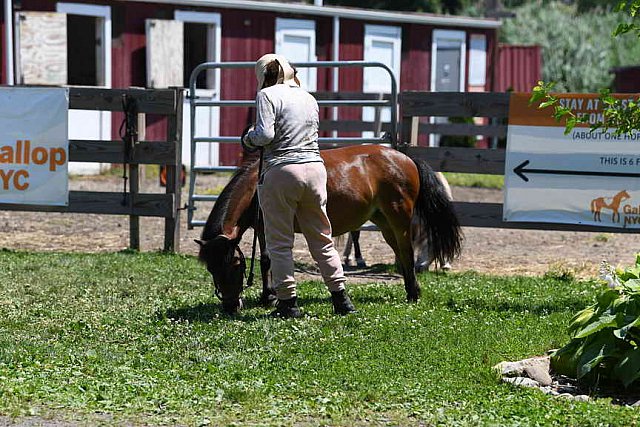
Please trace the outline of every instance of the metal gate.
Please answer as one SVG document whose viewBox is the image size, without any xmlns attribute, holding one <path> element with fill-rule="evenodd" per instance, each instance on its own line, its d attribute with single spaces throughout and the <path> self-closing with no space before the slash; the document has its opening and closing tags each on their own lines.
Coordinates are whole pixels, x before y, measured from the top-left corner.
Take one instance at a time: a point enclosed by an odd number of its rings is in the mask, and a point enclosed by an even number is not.
<svg viewBox="0 0 640 427">
<path fill-rule="evenodd" d="M 196 145 L 206 143 L 228 143 L 239 144 L 239 136 L 196 137 L 196 107 L 250 107 L 255 105 L 255 100 L 227 100 L 207 101 L 199 99 L 196 95 L 196 84 L 199 74 L 208 70 L 250 68 L 255 66 L 255 62 L 224 62 L 216 63 L 212 62 L 198 65 L 191 74 L 189 82 L 190 116 L 190 150 L 191 154 L 190 165 L 189 194 L 187 212 L 188 228 L 192 229 L 197 226 L 204 226 L 206 220 L 195 220 L 196 202 L 216 202 L 218 195 L 195 194 L 197 174 L 225 171 L 234 171 L 236 166 L 196 166 Z M 363 68 L 371 67 L 382 68 L 388 73 L 391 80 L 391 96 L 387 99 L 374 99 L 368 100 L 356 99 L 318 100 L 318 106 L 323 107 L 387 107 L 391 109 L 390 131 L 388 135 L 381 137 L 368 138 L 358 137 L 337 137 L 334 131 L 333 137 L 319 137 L 319 144 L 326 144 L 345 145 L 371 143 L 390 143 L 395 149 L 397 145 L 398 131 L 398 108 L 397 83 L 392 71 L 387 65 L 378 62 L 356 61 L 317 61 L 319 62 L 296 63 L 292 65 L 302 68 L 316 67 L 349 68 Z"/>
</svg>

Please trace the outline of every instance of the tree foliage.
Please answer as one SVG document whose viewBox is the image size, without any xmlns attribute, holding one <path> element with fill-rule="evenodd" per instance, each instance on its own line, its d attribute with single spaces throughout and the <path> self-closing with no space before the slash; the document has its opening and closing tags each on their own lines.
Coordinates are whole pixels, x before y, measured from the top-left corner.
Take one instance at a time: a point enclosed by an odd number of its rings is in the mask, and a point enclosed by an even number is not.
<svg viewBox="0 0 640 427">
<path fill-rule="evenodd" d="M 602 89 L 600 99 L 605 107 L 603 112 L 604 120 L 591 126 L 592 130 L 600 128 L 615 128 L 617 134 L 630 133 L 640 128 L 640 98 L 628 103 L 624 103 L 619 99 L 612 97 L 608 89 Z M 567 133 L 579 123 L 586 122 L 586 117 L 581 117 L 570 109 L 562 107 L 559 103 L 559 98 L 550 92 L 555 87 L 555 82 L 547 83 L 540 81 L 533 91 L 530 103 L 537 104 L 539 108 L 553 108 L 556 121 L 565 120 Z M 618 23 L 612 35 L 616 37 L 626 34 L 632 34 L 636 37 L 629 37 L 637 46 L 640 39 L 640 26 L 636 20 L 640 12 L 640 0 L 626 0 L 620 2 L 616 10 L 624 13 L 631 19 Z"/>
<path fill-rule="evenodd" d="M 640 44 L 632 38 L 612 38 L 610 34 L 620 20 L 620 14 L 613 12 L 595 12 L 588 14 L 580 14 L 576 5 L 568 5 L 555 1 L 542 8 L 537 5 L 530 4 L 517 9 L 515 18 L 504 21 L 501 37 L 503 42 L 515 44 L 540 44 L 543 50 L 543 80 L 556 82 L 555 90 L 570 92 L 596 92 L 605 87 L 609 87 L 613 78 L 610 72 L 612 68 L 640 61 Z"/>
</svg>

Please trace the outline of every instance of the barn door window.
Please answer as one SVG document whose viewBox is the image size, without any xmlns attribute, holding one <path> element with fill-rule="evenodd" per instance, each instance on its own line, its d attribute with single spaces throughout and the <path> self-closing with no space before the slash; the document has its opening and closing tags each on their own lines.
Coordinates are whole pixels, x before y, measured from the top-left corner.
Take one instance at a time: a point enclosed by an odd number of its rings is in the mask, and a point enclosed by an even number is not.
<svg viewBox="0 0 640 427">
<path fill-rule="evenodd" d="M 365 25 L 364 52 L 364 61 L 379 62 L 387 66 L 391 69 L 396 80 L 399 84 L 401 56 L 401 28 L 393 26 Z M 387 71 L 378 67 L 365 67 L 363 74 L 363 92 L 369 93 L 386 94 L 391 93 L 391 79 Z M 363 107 L 361 120 L 375 123 L 375 132 L 364 132 L 362 136 L 367 137 L 380 136 L 383 123 L 391 122 L 391 110 L 387 107 Z"/>
<path fill-rule="evenodd" d="M 220 53 L 221 27 L 221 15 L 216 13 L 185 11 L 175 11 L 175 20 L 183 22 L 183 30 L 184 34 L 183 47 L 184 68 L 183 73 L 184 86 L 188 88 L 190 76 L 194 68 L 198 65 L 205 62 L 220 62 L 221 58 Z M 208 89 L 217 92 L 219 86 L 220 70 L 208 70 L 199 74 L 197 78 L 196 85 L 196 89 Z"/>
<path fill-rule="evenodd" d="M 316 42 L 315 21 L 310 20 L 286 19 L 276 18 L 276 44 L 275 53 L 285 56 L 291 63 L 310 62 L 314 62 L 317 60 L 316 53 Z M 311 92 L 315 92 L 317 88 L 317 72 L 316 68 L 310 67 L 299 68 L 297 74 L 303 88 Z"/>
<path fill-rule="evenodd" d="M 61 3 L 56 4 L 56 11 L 66 14 L 67 33 L 66 37 L 67 45 L 67 67 L 68 71 L 67 84 L 72 85 L 95 86 L 111 87 L 111 24 L 110 7 L 104 6 L 75 3 Z"/>
</svg>

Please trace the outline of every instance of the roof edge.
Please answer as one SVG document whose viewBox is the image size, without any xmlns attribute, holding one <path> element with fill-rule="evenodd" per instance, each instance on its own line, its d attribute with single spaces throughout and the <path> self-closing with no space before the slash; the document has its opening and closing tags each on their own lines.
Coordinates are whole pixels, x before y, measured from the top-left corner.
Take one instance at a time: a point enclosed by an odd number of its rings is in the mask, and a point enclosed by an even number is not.
<svg viewBox="0 0 640 427">
<path fill-rule="evenodd" d="M 367 9 L 354 9 L 329 6 L 320 6 L 292 3 L 285 3 L 269 1 L 233 0 L 128 0 L 134 2 L 154 3 L 178 5 L 238 9 L 247 9 L 251 10 L 305 14 L 319 16 L 326 16 L 373 21 L 383 21 L 399 23 L 411 23 L 449 27 L 468 27 L 484 29 L 498 29 L 502 24 L 500 20 L 491 19 L 409 13 L 404 13 L 396 11 L 382 11 Z"/>
</svg>

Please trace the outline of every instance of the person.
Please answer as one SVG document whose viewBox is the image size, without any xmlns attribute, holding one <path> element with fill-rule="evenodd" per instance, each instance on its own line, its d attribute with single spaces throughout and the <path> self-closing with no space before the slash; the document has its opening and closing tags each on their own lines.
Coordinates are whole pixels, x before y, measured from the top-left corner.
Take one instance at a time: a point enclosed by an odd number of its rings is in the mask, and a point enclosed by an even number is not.
<svg viewBox="0 0 640 427">
<path fill-rule="evenodd" d="M 326 212 L 327 194 L 327 172 L 319 152 L 318 137 L 319 108 L 315 98 L 301 87 L 295 70 L 282 55 L 268 54 L 261 57 L 255 65 L 258 92 L 256 98 L 256 122 L 254 127 L 247 129 L 241 140 L 246 149 L 262 148 L 264 165 L 258 186 L 258 198 L 263 213 L 267 250 L 271 260 L 271 276 L 277 299 L 276 309 L 271 316 L 285 318 L 294 318 L 302 316 L 298 304 L 293 260 L 294 224 L 296 220 L 307 242 L 311 255 L 318 265 L 324 281 L 330 292 L 335 314 L 343 315 L 356 312 L 345 289 L 345 278 L 339 255 L 333 244 L 331 226 Z"/>
</svg>

